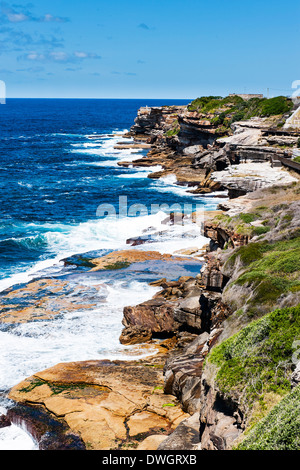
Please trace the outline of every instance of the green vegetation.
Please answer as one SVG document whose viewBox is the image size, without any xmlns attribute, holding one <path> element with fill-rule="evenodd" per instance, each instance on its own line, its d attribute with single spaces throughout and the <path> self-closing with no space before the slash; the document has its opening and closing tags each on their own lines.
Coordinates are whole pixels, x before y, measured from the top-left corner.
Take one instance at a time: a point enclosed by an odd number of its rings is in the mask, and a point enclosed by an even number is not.
<svg viewBox="0 0 300 470">
<path fill-rule="evenodd" d="M 37 378 L 33 378 L 33 379 L 28 386 L 20 389 L 20 392 L 25 393 L 29 393 L 36 388 L 41 386 L 45 384 L 46 382 L 42 380 Z"/>
<path fill-rule="evenodd" d="M 267 416 L 260 421 L 249 433 L 243 441 L 235 448 L 238 450 L 299 450 L 300 446 L 300 411 L 299 407 L 300 399 L 300 384 L 276 405 Z"/>
<path fill-rule="evenodd" d="M 256 208 L 256 213 L 243 213 L 233 217 L 231 217 L 226 214 L 219 214 L 214 217 L 214 222 L 221 224 L 222 227 L 232 230 L 236 233 L 243 235 L 247 235 L 252 238 L 255 235 L 261 235 L 269 232 L 272 228 L 266 223 L 270 222 L 267 220 L 263 221 L 261 226 L 255 226 L 250 224 L 256 220 L 261 218 L 260 211 L 267 209 L 266 207 Z"/>
<path fill-rule="evenodd" d="M 261 235 L 267 233 L 271 230 L 271 227 L 267 226 L 258 226 L 253 229 L 253 233 L 256 235 Z"/>
<path fill-rule="evenodd" d="M 274 243 L 270 243 L 266 241 L 256 242 L 252 242 L 236 250 L 227 262 L 227 267 L 232 266 L 238 258 L 244 267 L 239 277 L 235 280 L 234 285 L 251 287 L 252 296 L 247 300 L 245 307 L 249 316 L 261 316 L 264 312 L 265 308 L 271 308 L 275 306 L 280 296 L 290 292 L 294 293 L 300 290 L 300 260 L 299 256 L 300 248 L 300 238 L 296 237 L 289 240 L 282 240 Z"/>
<path fill-rule="evenodd" d="M 65 264 L 68 265 L 74 265 L 80 267 L 92 268 L 95 266 L 92 262 L 91 259 L 80 255 L 74 255 L 64 260 Z"/>
<path fill-rule="evenodd" d="M 207 361 L 217 366 L 216 383 L 221 393 L 226 397 L 238 396 L 239 403 L 250 415 L 254 405 L 258 401 L 263 408 L 265 394 L 272 393 L 281 396 L 285 395 L 291 390 L 290 379 L 293 368 L 292 356 L 294 352 L 294 341 L 300 339 L 300 304 L 296 307 L 278 309 L 247 325 L 240 331 L 214 348 L 208 356 Z"/>
<path fill-rule="evenodd" d="M 250 223 L 254 221 L 257 217 L 255 214 L 249 213 L 247 213 L 243 214 L 243 213 L 239 215 L 239 217 L 242 221 L 246 223 Z"/>
<path fill-rule="evenodd" d="M 155 386 L 152 392 L 152 394 L 156 392 L 155 391 L 159 390 L 163 390 L 163 386 Z"/>
<path fill-rule="evenodd" d="M 178 134 L 180 130 L 180 126 L 178 122 L 178 120 L 175 120 L 172 125 L 172 128 L 168 130 L 165 134 L 166 136 L 170 137 L 174 136 Z"/>
<path fill-rule="evenodd" d="M 213 218 L 213 224 L 219 227 L 221 236 L 226 235 L 228 247 L 234 247 L 238 243 L 247 243 L 225 253 L 221 264 L 223 273 L 230 278 L 224 290 L 224 299 L 234 312 L 228 320 L 226 328 L 236 331 L 239 324 L 240 331 L 212 348 L 206 359 L 207 374 L 213 374 L 216 392 L 221 401 L 230 407 L 233 403 L 239 408 L 247 427 L 236 449 L 255 449 L 259 450 L 276 449 L 300 449 L 300 385 L 296 390 L 291 390 L 291 375 L 295 367 L 296 341 L 300 341 L 300 307 L 297 296 L 300 290 L 300 231 L 296 224 L 297 210 L 296 205 L 290 204 L 300 199 L 297 195 L 298 184 L 282 187 L 273 187 L 265 191 L 261 198 L 252 205 L 251 212 L 237 215 L 219 214 Z M 237 237 L 237 233 L 247 234 L 249 237 Z M 295 307 L 278 308 L 284 305 L 298 305 Z"/>
<path fill-rule="evenodd" d="M 130 262 L 124 261 L 118 261 L 112 264 L 105 265 L 104 269 L 109 270 L 114 270 L 123 269 L 128 267 L 132 264 Z"/>
<path fill-rule="evenodd" d="M 100 393 L 104 391 L 107 391 L 107 387 L 103 387 L 96 385 L 92 384 L 80 383 L 60 383 L 50 382 L 34 377 L 30 382 L 27 387 L 21 388 L 19 392 L 29 393 L 35 389 L 46 384 L 52 390 L 52 395 L 56 395 L 64 392 L 75 392 L 85 390 L 97 390 L 97 393 Z"/>
<path fill-rule="evenodd" d="M 247 101 L 238 96 L 229 96 L 224 98 L 212 96 L 206 97 L 198 98 L 191 103 L 187 108 L 191 111 L 196 111 L 205 114 L 219 111 L 219 117 L 223 123 L 227 115 L 232 113 L 235 115 L 230 117 L 233 123 L 235 120 L 248 119 L 256 116 L 267 117 L 277 115 L 281 115 L 292 110 L 293 106 L 293 103 L 291 99 L 283 96 L 274 97 L 269 99 L 265 98 L 252 98 Z"/>
<path fill-rule="evenodd" d="M 265 241 L 255 243 L 253 242 L 241 247 L 232 255 L 231 259 L 233 260 L 239 257 L 245 267 L 251 264 L 251 271 L 262 271 L 268 273 L 293 273 L 300 270 L 300 260 L 299 256 L 300 244 L 300 240 L 298 236 L 289 240 L 282 240 L 272 243 Z"/>
<path fill-rule="evenodd" d="M 190 111 L 195 111 L 202 114 L 211 114 L 215 115 L 210 118 L 210 122 L 218 128 L 219 133 L 223 133 L 229 130 L 231 124 L 237 121 L 249 119 L 253 117 L 260 117 L 281 116 L 284 114 L 291 111 L 293 107 L 293 103 L 291 99 L 283 96 L 274 97 L 269 99 L 265 98 L 252 98 L 247 101 L 237 95 L 224 97 L 212 96 L 198 98 L 191 102 L 187 109 Z"/>
<path fill-rule="evenodd" d="M 219 225 L 229 230 L 231 230 L 238 234 L 252 236 L 254 228 L 249 224 L 258 217 L 256 214 L 241 214 L 237 216 L 231 217 L 226 214 L 219 214 L 214 217 L 213 221 Z"/>
<path fill-rule="evenodd" d="M 220 101 L 223 101 L 223 98 L 220 96 L 203 96 L 192 101 L 190 105 L 188 106 L 188 110 L 191 111 L 203 112 L 203 113 L 207 112 L 215 107 L 219 107 Z"/>
<path fill-rule="evenodd" d="M 227 233 L 228 239 L 226 245 L 226 249 L 234 247 L 234 239 L 237 234 L 242 235 L 246 244 L 228 253 L 227 259 L 224 264 L 224 272 L 230 277 L 233 270 L 239 269 L 235 276 L 235 280 L 228 283 L 225 289 L 232 300 L 231 307 L 233 311 L 240 310 L 250 319 L 260 317 L 274 308 L 279 307 L 279 299 L 292 295 L 300 290 L 300 230 L 295 228 L 294 217 L 295 213 L 291 212 L 289 204 L 280 202 L 280 199 L 274 198 L 275 205 L 273 201 L 273 196 L 269 196 L 270 201 L 274 204 L 269 207 L 262 205 L 254 208 L 252 212 L 231 216 L 226 213 L 217 214 L 212 221 Z M 271 235 L 264 236 L 276 228 L 276 239 L 273 243 Z M 234 291 L 238 285 L 240 296 L 235 296 Z M 294 188 L 290 188 L 294 196 L 295 198 Z M 260 238 L 251 240 L 255 235 Z"/>
</svg>

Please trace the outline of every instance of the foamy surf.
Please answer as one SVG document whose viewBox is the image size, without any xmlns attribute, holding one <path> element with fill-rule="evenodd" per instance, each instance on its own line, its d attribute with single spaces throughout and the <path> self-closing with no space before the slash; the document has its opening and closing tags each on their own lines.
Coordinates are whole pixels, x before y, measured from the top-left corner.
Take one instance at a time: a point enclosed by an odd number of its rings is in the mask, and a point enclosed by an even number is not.
<svg viewBox="0 0 300 470">
<path fill-rule="evenodd" d="M 141 346 L 122 346 L 119 341 L 122 326 L 123 308 L 127 305 L 135 305 L 151 298 L 160 289 L 150 286 L 146 281 L 102 278 L 97 305 L 90 310 L 76 310 L 58 315 L 50 320 L 31 321 L 11 326 L 3 325 L 0 329 L 0 390 L 5 391 L 20 381 L 36 372 L 63 362 L 97 359 L 124 360 L 141 358 L 155 352 Z M 15 238 L 14 242 L 25 244 L 30 247 L 46 245 L 45 258 L 0 281 L 0 291 L 12 286 L 29 282 L 39 277 L 58 276 L 63 272 L 64 264 L 63 259 L 89 252 L 101 250 L 117 250 L 128 249 L 157 251 L 163 254 L 167 253 L 176 255 L 179 250 L 196 247 L 200 250 L 208 241 L 201 233 L 200 227 L 187 218 L 183 225 L 168 224 L 168 213 L 161 210 L 155 213 L 149 213 L 136 217 L 110 217 L 94 219 L 78 224 L 30 223 L 21 227 L 25 232 L 31 230 L 39 233 L 33 237 Z M 133 161 L 141 156 L 139 149 L 114 149 L 115 144 L 122 141 L 122 132 L 116 131 L 110 135 L 97 135 L 57 134 L 61 136 L 86 138 L 90 141 L 73 144 L 70 153 L 79 156 L 74 160 L 63 165 L 74 166 L 80 165 L 106 167 L 119 167 L 119 161 Z M 0 442 L 3 449 L 35 449 L 36 445 L 23 429 L 14 425 L 0 431 Z M 152 187 L 159 192 L 186 196 L 189 188 L 178 186 L 174 177 L 153 181 Z M 121 168 L 124 173 L 113 176 L 125 180 L 146 178 L 151 171 L 158 171 L 162 167 L 134 168 Z M 150 241 L 134 247 L 127 243 L 130 238 L 150 236 Z M 94 287 L 100 281 L 84 275 L 76 281 Z M 80 154 L 88 155 L 83 157 L 85 161 L 80 161 Z M 201 201 L 196 196 L 192 201 Z"/>
<path fill-rule="evenodd" d="M 19 450 L 38 450 L 38 446 L 28 433 L 27 434 L 26 430 L 14 424 L 9 425 L 11 426 L 0 429 L 0 450 L 12 450 L 10 451 Z"/>
<path fill-rule="evenodd" d="M 57 225 L 57 230 L 55 224 L 51 225 L 33 226 L 40 229 L 47 227 L 48 231 L 30 239 L 31 244 L 36 243 L 46 245 L 49 258 L 40 261 L 30 266 L 27 270 L 16 273 L 7 278 L 0 280 L 0 292 L 7 288 L 17 284 L 28 282 L 50 268 L 59 270 L 62 265 L 60 261 L 64 258 L 90 251 L 128 249 L 127 240 L 133 237 L 142 237 L 146 234 L 153 234 L 162 233 L 161 241 L 144 245 L 138 249 L 155 249 L 162 253 L 171 253 L 182 247 L 186 248 L 190 241 L 187 237 L 190 232 L 190 238 L 197 239 L 199 244 L 205 244 L 205 238 L 201 236 L 199 227 L 192 223 L 176 226 L 169 226 L 162 222 L 169 218 L 167 213 L 160 211 L 154 214 L 135 217 L 122 217 L 114 216 L 94 220 L 76 225 Z M 24 243 L 24 239 L 19 239 L 19 243 Z M 25 242 L 29 243 L 29 238 Z"/>
</svg>

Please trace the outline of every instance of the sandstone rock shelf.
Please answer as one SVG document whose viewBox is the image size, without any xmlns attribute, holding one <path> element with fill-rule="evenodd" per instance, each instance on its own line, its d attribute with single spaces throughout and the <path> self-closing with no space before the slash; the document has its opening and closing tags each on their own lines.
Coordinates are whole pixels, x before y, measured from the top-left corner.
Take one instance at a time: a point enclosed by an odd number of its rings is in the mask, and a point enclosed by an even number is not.
<svg viewBox="0 0 300 470">
<path fill-rule="evenodd" d="M 255 427 L 273 412 L 281 417 L 285 409 L 277 411 L 282 403 L 294 403 L 293 389 L 299 387 L 299 363 L 291 366 L 291 346 L 300 333 L 299 318 L 299 262 L 299 175 L 281 169 L 280 158 L 292 159 L 298 137 L 298 131 L 280 130 L 289 113 L 266 117 L 258 116 L 228 124 L 232 104 L 224 102 L 218 112 L 202 112 L 198 106 L 142 108 L 128 135 L 137 147 L 150 149 L 147 155 L 133 162 L 120 162 L 122 166 L 150 167 L 159 165 L 162 169 L 148 176 L 155 179 L 174 173 L 177 183 L 192 187 L 194 193 L 202 194 L 227 189 L 231 198 L 220 205 L 219 210 L 207 215 L 203 229 L 209 241 L 203 254 L 191 246 L 187 259 L 203 257 L 205 262 L 196 276 L 180 276 L 171 280 L 164 277 L 151 281 L 160 290 L 150 299 L 142 303 L 126 306 L 123 311 L 123 328 L 120 343 L 156 347 L 157 354 L 139 361 L 88 361 L 59 364 L 33 375 L 11 389 L 10 398 L 30 410 L 37 408 L 61 424 L 64 436 L 71 432 L 74 444 L 90 449 L 159 449 L 228 450 L 246 441 L 245 432 L 252 428 L 261 436 L 262 432 Z M 124 270 L 141 262 L 166 261 L 172 270 L 173 257 L 128 249 L 89 260 L 89 272 L 100 273 L 108 269 Z M 143 244 L 140 239 L 128 240 L 131 246 Z M 12 410 L 8 419 L 16 419 L 17 411 Z M 277 317 L 285 322 L 285 328 L 278 326 Z M 173 258 L 185 260 L 184 251 Z M 260 366 L 265 358 L 265 369 Z"/>
</svg>

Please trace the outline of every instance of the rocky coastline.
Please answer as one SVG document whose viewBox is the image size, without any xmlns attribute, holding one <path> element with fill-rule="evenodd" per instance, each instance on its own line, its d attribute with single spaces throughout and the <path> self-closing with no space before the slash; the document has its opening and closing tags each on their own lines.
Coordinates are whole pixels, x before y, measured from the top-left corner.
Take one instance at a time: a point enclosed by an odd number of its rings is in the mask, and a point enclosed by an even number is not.
<svg viewBox="0 0 300 470">
<path fill-rule="evenodd" d="M 124 145 L 148 149 L 147 155 L 132 162 L 120 162 L 123 167 L 162 167 L 148 176 L 153 179 L 175 174 L 177 184 L 187 186 L 194 195 L 228 191 L 228 197 L 215 212 L 206 212 L 202 230 L 208 242 L 202 253 L 192 247 L 176 255 L 178 260 L 200 263 L 197 276 L 181 276 L 174 280 L 163 278 L 150 282 L 159 289 L 152 299 L 124 308 L 120 343 L 127 345 L 140 345 L 156 349 L 148 357 L 137 361 L 86 361 L 60 364 L 36 373 L 11 389 L 9 397 L 15 404 L 2 419 L 0 426 L 26 421 L 28 429 L 38 442 L 41 449 L 65 449 L 210 450 L 249 449 L 256 448 L 265 449 L 300 448 L 294 432 L 299 432 L 299 362 L 292 361 L 293 345 L 300 337 L 299 225 L 300 211 L 300 186 L 298 170 L 283 165 L 283 161 L 297 161 L 300 130 L 283 129 L 282 125 L 294 110 L 267 116 L 256 116 L 238 122 L 230 113 L 237 102 L 229 100 L 213 111 L 201 113 L 194 103 L 187 107 L 141 108 L 128 136 L 129 143 Z M 168 262 L 172 271 L 172 257 L 149 251 L 134 252 L 135 246 L 148 240 L 129 240 L 130 250 L 88 260 L 91 271 L 104 269 L 110 266 L 122 270 L 131 264 L 147 260 Z M 24 322 L 40 313 L 32 307 L 10 316 L 6 308 L 0 321 L 19 318 L 22 312 Z M 286 415 L 298 415 L 292 427 L 288 422 Z M 8 292 L 6 301 L 10 303 L 12 294 Z M 49 281 L 47 289 L 57 288 Z M 283 424 L 276 428 L 276 419 Z"/>
</svg>

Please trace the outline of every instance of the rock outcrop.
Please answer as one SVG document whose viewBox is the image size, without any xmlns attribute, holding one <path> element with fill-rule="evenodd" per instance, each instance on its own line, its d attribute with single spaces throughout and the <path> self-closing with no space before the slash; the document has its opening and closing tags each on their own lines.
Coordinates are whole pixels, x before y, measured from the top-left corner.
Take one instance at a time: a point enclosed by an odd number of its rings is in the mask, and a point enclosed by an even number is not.
<svg viewBox="0 0 300 470">
<path fill-rule="evenodd" d="M 138 305 L 124 307 L 123 330 L 119 341 L 124 344 L 148 343 L 160 352 L 151 358 L 139 361 L 88 361 L 58 365 L 33 375 L 11 390 L 10 398 L 25 407 L 45 412 L 61 426 L 61 434 L 72 434 L 72 445 L 95 449 L 102 449 L 217 450 L 233 449 L 244 437 L 244 431 L 265 417 L 291 388 L 298 390 L 299 378 L 299 364 L 294 368 L 289 356 L 295 337 L 282 337 L 290 327 L 293 335 L 298 327 L 299 312 L 293 309 L 299 302 L 299 266 L 297 255 L 299 248 L 299 184 L 296 177 L 278 167 L 279 157 L 290 158 L 297 134 L 284 135 L 270 130 L 278 125 L 278 117 L 234 121 L 228 126 L 231 108 L 224 102 L 219 113 L 209 112 L 203 115 L 197 107 L 174 107 L 142 108 L 128 136 L 150 149 L 147 156 L 133 162 L 120 162 L 125 166 L 160 166 L 161 170 L 149 175 L 152 179 L 174 174 L 178 184 L 188 185 L 194 193 L 204 193 L 226 188 L 232 200 L 219 205 L 220 210 L 205 219 L 204 235 L 211 240 L 203 255 L 205 263 L 197 277 L 183 277 L 170 281 L 159 279 L 151 284 L 161 288 L 151 299 Z M 91 271 L 122 269 L 146 260 L 173 262 L 173 257 L 154 252 L 132 250 L 111 253 L 88 261 Z M 127 242 L 132 246 L 143 243 L 140 239 L 132 239 Z M 277 316 L 285 320 L 285 328 L 278 327 Z M 46 436 L 44 432 L 37 437 L 41 443 Z M 278 148 L 279 142 L 285 142 L 287 148 Z M 8 419 L 15 420 L 13 409 Z M 199 252 L 191 250 L 187 257 Z"/>
<path fill-rule="evenodd" d="M 183 106 L 164 106 L 160 107 L 143 107 L 138 110 L 137 116 L 135 120 L 135 124 L 131 128 L 128 134 L 130 136 L 149 136 L 147 137 L 163 135 L 165 131 L 166 131 L 172 128 L 178 116 L 185 107 Z"/>
<path fill-rule="evenodd" d="M 212 101 L 212 110 L 203 112 L 196 101 L 187 107 L 181 106 L 142 108 L 138 111 L 138 115 L 128 135 L 141 145 L 146 141 L 151 148 L 146 156 L 131 162 L 119 162 L 123 166 L 161 166 L 161 170 L 148 174 L 149 178 L 158 178 L 171 174 L 176 176 L 178 184 L 193 186 L 192 192 L 201 194 L 227 189 L 230 198 L 237 197 L 259 188 L 276 184 L 278 177 L 284 185 L 288 182 L 288 175 L 272 171 L 282 167 L 281 158 L 291 160 L 300 135 L 296 129 L 282 129 L 282 125 L 289 116 L 288 112 L 282 115 L 262 117 L 258 115 L 245 120 L 237 120 L 234 114 L 243 101 L 242 97 L 231 96 L 219 102 L 211 97 L 203 101 L 205 110 L 205 102 Z M 264 163 L 265 169 L 246 167 L 244 163 L 253 165 Z M 233 174 L 232 165 L 240 166 L 236 175 Z M 230 127 L 227 121 L 231 115 Z M 289 102 L 286 107 L 291 107 Z"/>
<path fill-rule="evenodd" d="M 56 426 L 67 424 L 64 435 L 71 433 L 81 439 L 86 449 L 94 450 L 135 448 L 149 436 L 159 436 L 159 442 L 174 430 L 179 423 L 188 416 L 182 411 L 179 403 L 174 397 L 163 393 L 162 388 L 163 382 L 160 361 L 157 356 L 153 361 L 130 362 L 92 361 L 59 364 L 56 366 L 38 373 L 22 382 L 11 390 L 10 398 L 27 407 L 27 416 L 31 416 L 32 427 L 34 427 L 34 414 L 30 410 L 46 410 L 57 424 Z M 9 416 L 12 421 L 18 418 L 18 412 L 12 409 Z M 49 430 L 43 428 L 43 433 L 35 437 L 41 442 Z M 58 441 L 57 447 L 61 448 Z"/>
</svg>

